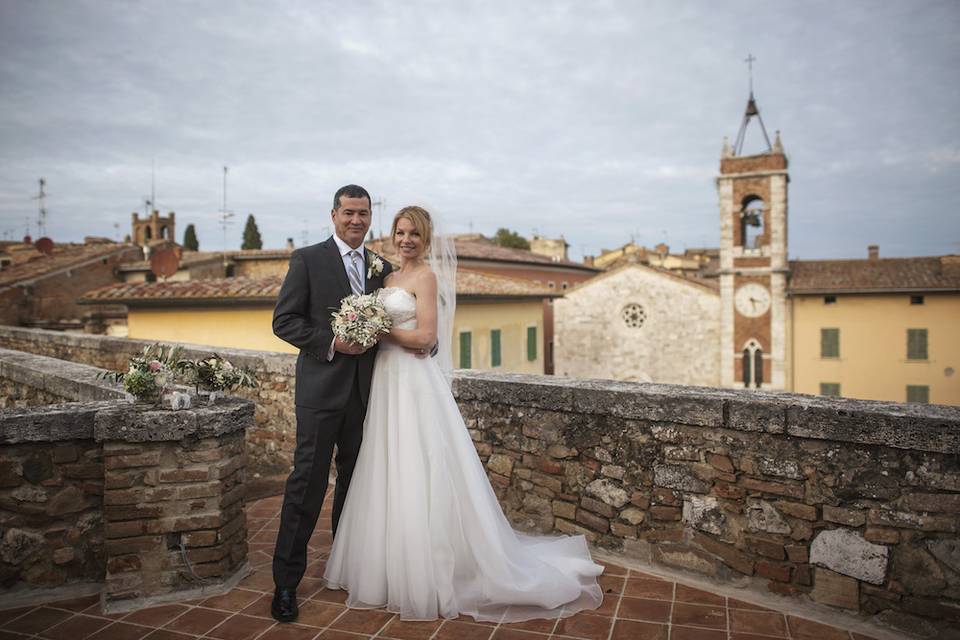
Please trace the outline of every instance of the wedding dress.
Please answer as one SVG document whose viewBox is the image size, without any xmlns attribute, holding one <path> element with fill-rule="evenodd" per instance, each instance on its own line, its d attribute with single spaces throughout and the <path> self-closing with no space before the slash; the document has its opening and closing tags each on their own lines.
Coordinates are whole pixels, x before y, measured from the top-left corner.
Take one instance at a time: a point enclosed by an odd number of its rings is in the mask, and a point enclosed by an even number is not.
<svg viewBox="0 0 960 640">
<path fill-rule="evenodd" d="M 357 608 L 385 608 L 408 620 L 428 620 L 469 615 L 480 621 L 515 622 L 538 618 L 561 618 L 602 604 L 602 592 L 595 580 L 603 568 L 593 562 L 584 537 L 533 536 L 513 531 L 493 492 L 446 379 L 435 358 L 419 358 L 393 343 L 383 342 L 378 349 L 359 455 L 324 576 L 328 588 L 348 590 L 347 606 Z M 379 295 L 396 328 L 416 328 L 416 298 L 403 288 L 387 287 Z"/>
</svg>

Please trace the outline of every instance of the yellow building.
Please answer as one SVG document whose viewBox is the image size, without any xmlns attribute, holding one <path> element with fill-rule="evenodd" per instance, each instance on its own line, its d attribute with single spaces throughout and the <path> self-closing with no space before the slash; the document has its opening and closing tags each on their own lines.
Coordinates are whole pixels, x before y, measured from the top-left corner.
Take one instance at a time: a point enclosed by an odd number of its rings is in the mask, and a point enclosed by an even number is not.
<svg viewBox="0 0 960 640">
<path fill-rule="evenodd" d="M 129 282 L 89 292 L 78 301 L 82 304 L 121 304 L 127 307 L 127 337 L 169 343 L 181 343 L 293 353 L 298 351 L 272 334 L 272 313 L 282 281 L 280 275 L 255 278 L 241 277 L 159 282 Z M 460 270 L 457 279 L 457 305 L 453 341 L 454 366 L 460 368 L 496 369 L 511 372 L 540 373 L 543 369 L 543 354 L 538 345 L 543 333 L 543 299 L 558 296 L 550 289 L 524 280 Z"/>
<path fill-rule="evenodd" d="M 879 259 L 876 247 L 871 247 L 871 259 L 861 260 L 792 261 L 790 265 L 789 306 L 793 392 L 906 402 L 960 404 L 960 343 L 960 256 Z"/>
</svg>

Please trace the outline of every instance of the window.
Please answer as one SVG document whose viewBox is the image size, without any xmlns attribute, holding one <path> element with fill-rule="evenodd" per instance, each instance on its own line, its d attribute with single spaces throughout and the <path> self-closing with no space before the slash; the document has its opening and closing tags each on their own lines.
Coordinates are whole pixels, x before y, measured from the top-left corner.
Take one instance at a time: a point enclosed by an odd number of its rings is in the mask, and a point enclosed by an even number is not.
<svg viewBox="0 0 960 640">
<path fill-rule="evenodd" d="M 556 286 L 554 281 L 550 281 L 548 282 L 548 286 L 550 289 L 554 289 Z"/>
<path fill-rule="evenodd" d="M 501 329 L 493 329 L 490 334 L 491 348 L 491 367 L 498 367 L 502 365 L 501 354 Z"/>
<path fill-rule="evenodd" d="M 821 328 L 821 358 L 839 358 L 839 328 Z"/>
<path fill-rule="evenodd" d="M 834 304 L 838 301 L 835 295 L 828 295 L 823 298 L 824 304 Z"/>
<path fill-rule="evenodd" d="M 527 328 L 527 361 L 535 361 L 537 357 L 537 328 L 535 326 Z"/>
<path fill-rule="evenodd" d="M 744 346 L 742 354 L 742 378 L 745 388 L 749 388 L 752 382 L 756 388 L 760 388 L 763 383 L 764 370 L 763 359 L 763 352 L 760 343 L 755 339 L 750 339 Z"/>
<path fill-rule="evenodd" d="M 839 383 L 820 383 L 820 395 L 827 396 L 839 396 L 841 395 Z"/>
<path fill-rule="evenodd" d="M 632 303 L 625 306 L 621 313 L 621 317 L 628 328 L 639 328 L 643 326 L 645 319 L 645 310 L 640 304 Z"/>
<path fill-rule="evenodd" d="M 459 368 L 468 369 L 472 367 L 471 348 L 472 350 L 472 334 L 468 331 L 460 332 L 459 339 L 460 354 L 459 359 Z"/>
<path fill-rule="evenodd" d="M 906 401 L 909 403 L 929 403 L 929 386 L 923 385 L 907 385 L 906 390 Z"/>
<path fill-rule="evenodd" d="M 924 295 L 912 295 L 910 298 L 910 305 L 924 305 Z"/>
<path fill-rule="evenodd" d="M 928 342 L 927 329 L 907 329 L 907 358 L 911 360 L 928 360 Z"/>
<path fill-rule="evenodd" d="M 561 285 L 561 289 L 564 290 L 568 289 L 569 284 L 566 282 L 562 282 Z"/>
</svg>

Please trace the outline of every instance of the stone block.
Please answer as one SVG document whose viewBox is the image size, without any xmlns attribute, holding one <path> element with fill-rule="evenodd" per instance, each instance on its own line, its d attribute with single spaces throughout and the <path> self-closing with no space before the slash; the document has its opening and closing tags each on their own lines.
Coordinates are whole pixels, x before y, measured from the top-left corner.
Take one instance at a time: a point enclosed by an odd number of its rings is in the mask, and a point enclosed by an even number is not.
<svg viewBox="0 0 960 640">
<path fill-rule="evenodd" d="M 129 455 L 115 455 L 106 457 L 104 463 L 105 469 L 110 470 L 143 467 L 152 467 L 160 465 L 160 450 L 155 450 L 139 454 Z"/>
<path fill-rule="evenodd" d="M 583 509 L 578 509 L 576 513 L 576 521 L 592 529 L 601 533 L 607 532 L 609 528 L 609 521 L 605 518 L 598 516 Z"/>
<path fill-rule="evenodd" d="M 823 520 L 852 527 L 861 527 L 866 521 L 866 513 L 861 510 L 836 507 L 828 505 L 822 505 Z"/>
<path fill-rule="evenodd" d="M 801 503 L 785 501 L 776 501 L 775 505 L 778 511 L 791 517 L 799 518 L 804 520 L 813 521 L 817 521 L 817 507 Z"/>
<path fill-rule="evenodd" d="M 611 521 L 610 523 L 611 533 L 619 538 L 632 539 L 636 539 L 637 535 L 637 527 L 619 522 Z"/>
<path fill-rule="evenodd" d="M 783 544 L 777 541 L 755 536 L 745 536 L 744 541 L 746 548 L 762 556 L 776 560 L 783 560 L 786 556 L 785 548 Z"/>
<path fill-rule="evenodd" d="M 745 575 L 752 575 L 754 571 L 754 563 L 753 559 L 732 545 L 724 543 L 704 534 L 697 532 L 693 532 L 692 538 L 694 542 L 707 552 L 717 557 L 727 566 Z"/>
<path fill-rule="evenodd" d="M 810 550 L 810 563 L 825 567 L 835 572 L 874 584 L 882 584 L 885 580 L 888 561 L 888 550 L 886 546 L 873 544 L 867 541 L 857 533 L 848 529 L 834 529 L 820 532 L 813 541 Z"/>
<path fill-rule="evenodd" d="M 810 594 L 815 601 L 825 604 L 855 611 L 859 609 L 859 584 L 856 579 L 816 566 L 814 573 L 814 581 L 813 588 Z"/>
<path fill-rule="evenodd" d="M 916 547 L 905 544 L 900 544 L 894 548 L 891 572 L 891 582 L 895 581 L 900 584 L 907 593 L 918 596 L 939 596 L 948 584 L 945 574 L 929 551 L 922 547 Z"/>
<path fill-rule="evenodd" d="M 739 479 L 739 484 L 747 490 L 779 495 L 801 499 L 805 496 L 803 486 L 778 482 L 768 481 L 748 477 L 744 477 Z"/>
<path fill-rule="evenodd" d="M 620 519 L 625 521 L 632 525 L 639 525 L 646 519 L 646 511 L 633 507 L 629 507 L 621 511 L 619 515 Z"/>
<path fill-rule="evenodd" d="M 755 568 L 756 574 L 762 577 L 779 582 L 786 583 L 790 581 L 791 573 L 791 567 L 789 564 L 777 563 L 766 561 L 758 561 Z"/>
<path fill-rule="evenodd" d="M 864 538 L 870 542 L 880 544 L 895 544 L 899 541 L 900 535 L 896 529 L 892 529 L 877 527 L 866 527 L 864 534 Z"/>
<path fill-rule="evenodd" d="M 729 456 L 706 452 L 706 462 L 718 470 L 729 473 L 733 473 L 735 470 Z"/>
<path fill-rule="evenodd" d="M 638 491 L 634 491 L 630 497 L 630 503 L 644 510 L 648 508 L 650 503 L 649 495 L 643 492 Z"/>
<path fill-rule="evenodd" d="M 571 520 L 575 518 L 577 507 L 575 504 L 558 500 L 554 500 L 552 503 L 552 510 L 554 515 Z"/>
<path fill-rule="evenodd" d="M 704 493 L 708 492 L 710 488 L 709 484 L 695 477 L 690 469 L 684 465 L 657 465 L 654 469 L 654 485 L 661 487 L 696 493 Z"/>
<path fill-rule="evenodd" d="M 662 521 L 680 521 L 682 518 L 682 511 L 679 507 L 656 505 L 658 506 L 652 506 L 649 510 L 650 516 L 653 520 Z"/>
<path fill-rule="evenodd" d="M 598 500 L 593 499 L 589 497 L 585 497 L 580 500 L 580 505 L 583 509 L 606 518 L 613 518 L 617 513 L 616 509 L 609 505 Z"/>
<path fill-rule="evenodd" d="M 597 479 L 587 485 L 586 490 L 587 494 L 602 501 L 607 504 L 616 508 L 622 507 L 629 502 L 629 495 L 619 484 L 607 479 Z"/>
<path fill-rule="evenodd" d="M 902 502 L 907 509 L 914 511 L 929 512 L 955 513 L 960 513 L 960 493 L 947 494 L 915 493 L 904 496 Z"/>
<path fill-rule="evenodd" d="M 721 535 L 724 531 L 726 523 L 726 517 L 720 508 L 717 499 L 713 497 L 703 497 L 692 495 L 684 499 L 682 510 L 682 521 L 693 528 L 717 535 Z"/>
<path fill-rule="evenodd" d="M 697 549 L 678 545 L 662 544 L 653 548 L 653 561 L 666 565 L 683 569 L 710 576 L 716 575 L 718 568 L 718 561 L 712 556 Z"/>
<path fill-rule="evenodd" d="M 805 545 L 785 545 L 784 547 L 788 558 L 791 562 L 798 563 L 805 563 L 809 562 L 809 548 Z"/>
<path fill-rule="evenodd" d="M 90 504 L 81 489 L 75 486 L 68 486 L 53 495 L 46 504 L 45 510 L 48 515 L 55 516 L 61 516 L 65 514 L 78 512 L 90 507 Z"/>
<path fill-rule="evenodd" d="M 591 543 L 596 542 L 599 536 L 596 532 L 567 520 L 560 518 L 556 518 L 554 524 L 554 528 L 562 533 L 573 535 L 582 535 Z"/>
<path fill-rule="evenodd" d="M 748 526 L 750 530 L 778 534 L 788 534 L 792 531 L 790 525 L 785 519 L 774 505 L 767 501 L 761 500 L 750 502 L 747 506 L 747 514 Z"/>
<path fill-rule="evenodd" d="M 188 483 L 205 482 L 210 478 L 211 474 L 209 468 L 202 468 L 198 469 L 195 468 L 191 469 L 160 469 L 157 480 L 161 483 Z"/>
</svg>

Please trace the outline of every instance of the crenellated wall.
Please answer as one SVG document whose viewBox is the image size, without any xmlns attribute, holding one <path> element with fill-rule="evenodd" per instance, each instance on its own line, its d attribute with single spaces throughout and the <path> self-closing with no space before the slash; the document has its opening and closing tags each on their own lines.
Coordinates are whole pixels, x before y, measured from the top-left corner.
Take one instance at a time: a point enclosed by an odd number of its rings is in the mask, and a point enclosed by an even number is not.
<svg viewBox="0 0 960 640">
<path fill-rule="evenodd" d="M 597 546 L 643 560 L 871 616 L 908 631 L 926 631 L 960 623 L 960 408 L 935 405 L 910 405 L 775 393 L 458 371 L 454 391 L 481 460 L 507 514 L 516 527 L 527 531 L 581 533 Z M 258 370 L 264 384 L 250 395 L 256 402 L 257 426 L 248 433 L 247 448 L 251 470 L 265 474 L 288 467 L 294 434 L 292 396 L 293 356 L 259 352 L 226 351 L 223 355 Z M 96 336 L 73 336 L 24 329 L 0 328 L 0 344 L 115 366 L 144 343 Z"/>
</svg>

